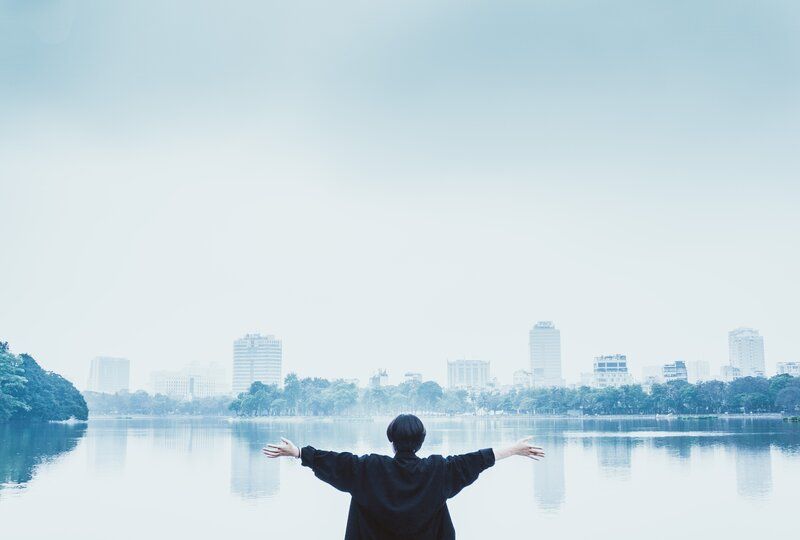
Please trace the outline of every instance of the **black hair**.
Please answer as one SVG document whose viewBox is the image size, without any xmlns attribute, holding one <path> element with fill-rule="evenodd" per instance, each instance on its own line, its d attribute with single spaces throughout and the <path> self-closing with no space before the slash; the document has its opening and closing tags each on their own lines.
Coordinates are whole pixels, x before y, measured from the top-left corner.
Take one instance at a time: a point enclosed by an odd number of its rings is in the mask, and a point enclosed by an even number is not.
<svg viewBox="0 0 800 540">
<path fill-rule="evenodd" d="M 395 452 L 409 452 L 414 453 L 418 451 L 421 447 L 426 435 L 425 427 L 419 418 L 411 414 L 400 414 L 391 422 L 387 428 L 387 437 L 389 441 L 393 443 Z"/>
</svg>

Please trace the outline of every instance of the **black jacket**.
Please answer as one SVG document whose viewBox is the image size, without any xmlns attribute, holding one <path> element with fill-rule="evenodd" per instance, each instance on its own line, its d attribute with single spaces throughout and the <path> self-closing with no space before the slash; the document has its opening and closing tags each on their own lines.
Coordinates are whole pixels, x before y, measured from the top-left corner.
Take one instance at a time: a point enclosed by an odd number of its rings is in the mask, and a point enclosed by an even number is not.
<svg viewBox="0 0 800 540">
<path fill-rule="evenodd" d="M 481 472 L 495 463 L 493 449 L 484 449 L 467 454 L 445 457 L 436 454 L 422 459 L 411 453 L 398 453 L 395 457 L 373 454 L 358 456 L 345 452 L 340 453 L 319 450 L 307 445 L 301 451 L 302 464 L 311 468 L 318 478 L 338 489 L 352 495 L 345 536 L 345 540 L 390 540 L 411 539 L 422 540 L 455 539 L 455 532 L 446 503 L 447 499 L 454 496 L 477 479 Z"/>
</svg>

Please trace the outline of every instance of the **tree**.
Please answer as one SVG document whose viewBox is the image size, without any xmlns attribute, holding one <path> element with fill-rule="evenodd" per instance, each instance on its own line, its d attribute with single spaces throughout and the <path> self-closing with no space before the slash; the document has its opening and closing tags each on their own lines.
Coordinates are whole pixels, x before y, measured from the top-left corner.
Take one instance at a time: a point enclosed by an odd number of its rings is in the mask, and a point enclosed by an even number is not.
<svg viewBox="0 0 800 540">
<path fill-rule="evenodd" d="M 29 406 L 17 397 L 23 389 L 27 381 L 23 376 L 23 370 L 20 362 L 18 358 L 10 353 L 6 342 L 0 342 L 0 421 L 5 421 L 12 417 L 16 412 L 21 411 L 29 410 Z"/>
<path fill-rule="evenodd" d="M 444 392 L 441 387 L 435 381 L 426 381 L 417 387 L 417 396 L 422 407 L 429 411 L 434 411 L 437 407 L 444 396 Z"/>
<path fill-rule="evenodd" d="M 796 385 L 794 386 L 787 386 L 781 389 L 777 394 L 775 402 L 775 406 L 779 411 L 789 413 L 797 413 L 800 409 L 800 386 Z"/>
<path fill-rule="evenodd" d="M 41 421 L 76 419 L 86 420 L 88 416 L 88 409 L 84 398 L 71 383 L 56 373 L 44 371 L 31 356 L 24 354 L 17 356 L 11 354 L 5 342 L 0 347 L 0 420 Z"/>
</svg>

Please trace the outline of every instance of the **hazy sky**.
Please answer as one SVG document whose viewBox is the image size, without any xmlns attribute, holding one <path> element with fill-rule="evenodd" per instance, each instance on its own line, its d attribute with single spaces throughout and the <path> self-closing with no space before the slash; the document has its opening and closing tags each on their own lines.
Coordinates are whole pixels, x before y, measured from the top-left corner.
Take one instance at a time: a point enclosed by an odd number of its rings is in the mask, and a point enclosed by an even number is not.
<svg viewBox="0 0 800 540">
<path fill-rule="evenodd" d="M 586 1 L 230 2 L 0 1 L 0 338 L 84 387 L 91 356 L 114 355 L 132 359 L 134 386 L 146 385 L 149 370 L 178 368 L 193 360 L 230 363 L 233 340 L 247 332 L 275 333 L 284 341 L 284 373 L 365 378 L 377 367 L 387 367 L 394 382 L 408 369 L 445 382 L 446 360 L 464 356 L 492 361 L 492 373 L 508 383 L 514 370 L 528 366 L 527 335 L 536 320 L 553 320 L 562 332 L 565 375 L 575 382 L 597 354 L 627 353 L 637 377 L 641 366 L 680 359 L 710 361 L 714 372 L 727 360 L 727 330 L 752 325 L 765 336 L 768 371 L 779 361 L 800 360 L 800 210 L 800 4 L 794 1 Z"/>
</svg>

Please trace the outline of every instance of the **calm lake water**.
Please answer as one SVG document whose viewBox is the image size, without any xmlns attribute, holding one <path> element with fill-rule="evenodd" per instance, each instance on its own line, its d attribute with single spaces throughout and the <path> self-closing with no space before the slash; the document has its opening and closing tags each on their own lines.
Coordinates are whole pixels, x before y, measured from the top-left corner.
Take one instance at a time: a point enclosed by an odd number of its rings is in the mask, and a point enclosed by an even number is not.
<svg viewBox="0 0 800 540">
<path fill-rule="evenodd" d="M 429 435 L 421 453 L 455 453 L 505 444 L 531 433 L 549 454 L 541 463 L 517 457 L 498 463 L 449 503 L 459 538 L 468 539 L 515 533 L 552 538 L 721 538 L 733 539 L 786 538 L 792 534 L 800 500 L 800 425 L 769 419 L 666 420 L 644 419 L 425 419 Z M 0 426 L 0 532 L 4 538 L 64 538 L 99 539 L 190 538 L 195 539 L 287 537 L 322 539 L 343 537 L 349 497 L 316 480 L 310 470 L 291 459 L 269 461 L 260 454 L 260 447 L 284 434 L 299 445 L 309 444 L 326 449 L 389 453 L 384 429 L 389 419 L 365 421 L 280 420 L 267 423 L 231 423 L 224 419 L 93 419 L 86 426 L 48 425 L 31 428 Z"/>
</svg>

